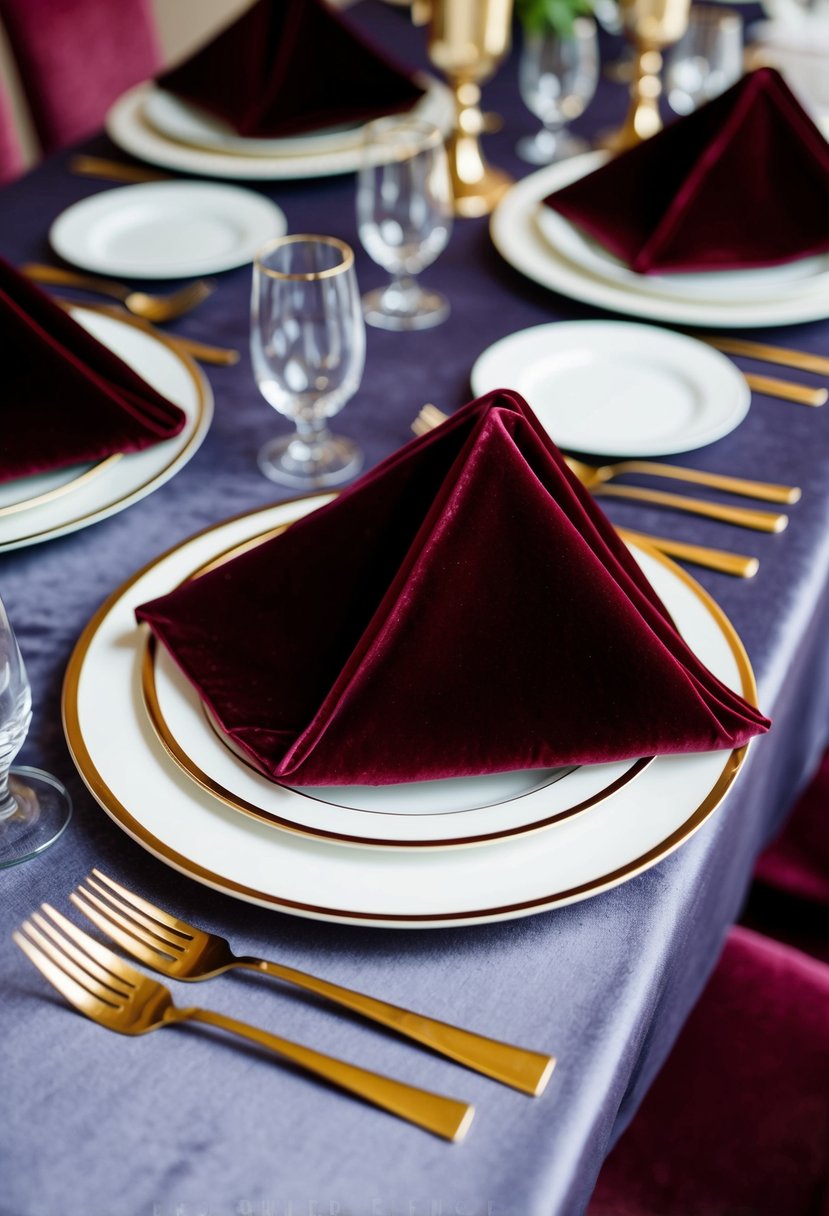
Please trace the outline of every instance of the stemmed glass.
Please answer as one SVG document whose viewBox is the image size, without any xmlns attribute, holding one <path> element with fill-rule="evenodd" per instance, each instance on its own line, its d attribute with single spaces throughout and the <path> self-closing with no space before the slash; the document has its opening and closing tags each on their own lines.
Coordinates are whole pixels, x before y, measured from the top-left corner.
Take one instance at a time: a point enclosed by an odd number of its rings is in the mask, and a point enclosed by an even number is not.
<svg viewBox="0 0 829 1216">
<path fill-rule="evenodd" d="M 407 117 L 389 117 L 370 124 L 366 127 L 363 162 L 358 176 L 357 199 L 357 222 L 361 241 L 371 259 L 391 273 L 391 281 L 386 287 L 369 292 L 362 298 L 366 323 L 390 330 L 414 330 L 435 326 L 447 318 L 450 305 L 441 294 L 421 288 L 415 276 L 438 257 L 448 242 L 452 225 L 452 191 L 443 137 L 434 125 Z"/>
<path fill-rule="evenodd" d="M 259 468 L 268 478 L 281 484 L 308 489 L 339 484 L 353 477 L 362 465 L 363 453 L 352 440 L 329 433 L 327 420 L 339 412 L 359 388 L 365 361 L 365 332 L 355 272 L 352 248 L 335 237 L 302 234 L 279 238 L 266 245 L 254 259 L 251 310 L 251 351 L 253 371 L 260 392 L 274 409 L 294 422 L 296 433 L 271 439 L 258 453 Z"/>
<path fill-rule="evenodd" d="M 564 131 L 565 125 L 582 114 L 596 92 L 599 70 L 599 53 L 595 22 L 586 16 L 574 19 L 571 35 L 564 36 L 551 29 L 538 33 L 526 33 L 519 65 L 519 89 L 525 105 L 544 124 L 537 134 L 520 139 L 516 150 L 521 158 L 533 164 L 551 163 L 587 150 L 589 145 Z"/>
<path fill-rule="evenodd" d="M 34 768 L 11 765 L 27 735 L 32 715 L 30 686 L 17 642 L 4 607 L 0 601 L 0 867 L 7 867 L 29 859 L 49 846 L 61 835 L 71 816 L 71 802 L 67 791 L 53 776 Z"/>
<path fill-rule="evenodd" d="M 738 13 L 725 9 L 694 5 L 691 9 L 687 31 L 670 52 L 666 67 L 666 91 L 669 104 L 676 113 L 684 115 L 723 92 L 740 78 L 743 68 L 742 19 Z"/>
</svg>

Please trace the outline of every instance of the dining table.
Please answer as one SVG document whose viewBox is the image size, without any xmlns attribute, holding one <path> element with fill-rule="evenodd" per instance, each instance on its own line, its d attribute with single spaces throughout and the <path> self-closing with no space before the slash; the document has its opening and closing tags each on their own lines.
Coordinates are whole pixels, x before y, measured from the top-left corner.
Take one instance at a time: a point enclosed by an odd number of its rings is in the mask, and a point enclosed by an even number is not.
<svg viewBox="0 0 829 1216">
<path fill-rule="evenodd" d="M 54 773 L 70 790 L 75 812 L 63 836 L 41 855 L 0 873 L 0 1110 L 0 1213 L 9 1216 L 574 1216 L 585 1211 L 603 1161 L 634 1115 L 708 979 L 745 899 L 757 856 L 779 830 L 829 740 L 829 413 L 754 393 L 747 416 L 731 434 L 672 460 L 698 468 L 802 487 L 784 532 L 766 535 L 640 503 L 610 500 L 603 504 L 615 525 L 759 557 L 759 571 L 752 580 L 688 568 L 734 624 L 754 669 L 760 706 L 774 725 L 753 742 L 738 777 L 714 814 L 678 848 L 627 881 L 575 902 L 490 923 L 410 928 L 363 926 L 252 903 L 188 876 L 147 850 L 102 810 L 73 765 L 60 718 L 63 677 L 81 631 L 105 599 L 140 568 L 193 534 L 229 518 L 291 498 L 257 472 L 256 451 L 269 436 L 289 428 L 259 395 L 248 352 L 251 266 L 217 273 L 214 294 L 164 332 L 238 349 L 238 364 L 205 367 L 216 404 L 209 432 L 191 460 L 153 493 L 90 527 L 0 553 L 0 592 L 18 637 L 32 686 L 34 717 L 19 760 Z M 172 983 L 178 1001 L 207 1006 L 381 1072 L 475 1103 L 476 1116 L 464 1143 L 449 1144 L 257 1052 L 197 1026 L 136 1039 L 108 1033 L 75 1012 L 43 981 L 12 942 L 12 931 L 45 900 L 67 913 L 69 895 L 94 867 L 185 920 L 224 935 L 238 952 L 269 958 L 482 1033 L 554 1055 L 558 1063 L 544 1094 L 532 1099 L 315 999 L 258 975 L 229 975 L 198 987 Z M 421 277 L 451 301 L 445 324 L 418 332 L 368 331 L 365 371 L 358 391 L 337 419 L 338 430 L 358 440 L 368 470 L 410 441 L 412 422 L 427 401 L 449 414 L 471 399 L 470 370 L 482 352 L 503 336 L 539 323 L 625 318 L 561 295 L 519 273 L 495 250 L 486 217 L 456 220 L 447 248 Z M 70 171 L 77 152 L 131 161 L 103 132 L 46 160 L 0 192 L 0 253 L 14 264 L 54 261 L 46 235 L 54 219 L 72 203 L 120 186 Z M 354 174 L 244 183 L 282 207 L 290 231 L 331 234 L 353 246 L 361 290 L 383 284 L 384 273 L 362 249 L 356 228 Z M 519 179 L 531 170 L 515 156 L 515 143 L 537 126 L 517 91 L 518 31 L 515 48 L 484 89 L 484 105 L 504 120 L 483 142 L 489 160 Z M 350 17 L 380 45 L 427 70 L 426 33 L 412 26 L 407 9 L 363 0 Z M 798 350 L 829 354 L 827 319 L 734 333 Z M 626 88 L 605 78 L 574 130 L 589 135 L 622 122 Z M 738 358 L 743 371 L 770 371 L 767 365 Z M 818 386 L 816 377 L 788 371 L 789 378 Z M 605 38 L 605 57 L 619 53 L 618 41 Z"/>
</svg>

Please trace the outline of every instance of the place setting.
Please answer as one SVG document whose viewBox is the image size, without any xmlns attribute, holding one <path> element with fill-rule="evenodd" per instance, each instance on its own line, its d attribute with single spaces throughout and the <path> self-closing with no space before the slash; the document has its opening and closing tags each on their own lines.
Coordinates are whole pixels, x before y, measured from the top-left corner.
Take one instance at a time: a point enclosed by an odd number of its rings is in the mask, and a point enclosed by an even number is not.
<svg viewBox="0 0 829 1216">
<path fill-rule="evenodd" d="M 504 259 L 532 280 L 573 298 L 624 314 L 679 325 L 738 328 L 793 324 L 829 316 L 829 264 L 821 219 L 829 185 L 829 153 L 821 133 L 778 74 L 768 67 L 748 74 L 720 96 L 610 160 L 606 152 L 592 152 L 555 163 L 522 179 L 507 193 L 491 218 L 491 236 Z M 769 139 L 757 135 L 770 122 Z"/>
<path fill-rule="evenodd" d="M 412 72 L 367 42 L 343 15 L 319 0 L 295 0 L 278 7 L 260 0 L 192 56 L 154 80 L 134 87 L 120 97 L 109 112 L 106 124 L 108 135 L 121 149 L 151 164 L 200 176 L 267 181 L 323 177 L 356 171 L 361 162 L 363 133 L 367 122 L 401 112 L 449 131 L 453 121 L 453 102 L 449 90 L 434 77 Z"/>
</svg>

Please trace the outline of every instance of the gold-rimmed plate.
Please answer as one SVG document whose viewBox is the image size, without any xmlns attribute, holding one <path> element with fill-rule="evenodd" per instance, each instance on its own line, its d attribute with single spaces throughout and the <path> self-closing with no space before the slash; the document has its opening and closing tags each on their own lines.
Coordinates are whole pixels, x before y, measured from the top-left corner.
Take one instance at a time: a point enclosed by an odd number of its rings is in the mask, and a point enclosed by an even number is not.
<svg viewBox="0 0 829 1216">
<path fill-rule="evenodd" d="M 514 836 L 471 849 L 369 849 L 280 830 L 229 807 L 185 774 L 160 743 L 145 714 L 141 690 L 145 633 L 134 621 L 137 605 L 165 593 L 192 572 L 228 550 L 283 525 L 328 500 L 321 496 L 253 512 L 204 531 L 157 559 L 118 589 L 93 617 L 78 642 L 67 671 L 63 699 L 64 729 L 77 768 L 98 802 L 123 830 L 164 863 L 208 886 L 247 901 L 302 916 L 334 922 L 417 928 L 484 923 L 524 916 L 583 899 L 624 882 L 657 863 L 690 838 L 722 802 L 742 764 L 746 749 L 657 758 L 635 781 L 583 814 L 573 815 L 539 832 Z M 735 631 L 710 597 L 683 571 L 653 552 L 636 548 L 635 555 L 691 647 L 722 680 L 754 702 L 757 695 L 750 666 Z"/>
<path fill-rule="evenodd" d="M 0 502 L 15 509 L 0 510 L 0 552 L 34 544 L 81 529 L 119 512 L 158 488 L 192 458 L 207 433 L 213 414 L 213 401 L 209 383 L 194 362 L 160 335 L 148 331 L 141 322 L 110 308 L 71 306 L 71 315 L 88 331 L 141 375 L 148 383 L 183 410 L 187 420 L 179 435 L 139 452 L 114 456 L 99 463 L 29 481 L 16 499 L 17 489 L 10 489 L 11 497 Z"/>
</svg>

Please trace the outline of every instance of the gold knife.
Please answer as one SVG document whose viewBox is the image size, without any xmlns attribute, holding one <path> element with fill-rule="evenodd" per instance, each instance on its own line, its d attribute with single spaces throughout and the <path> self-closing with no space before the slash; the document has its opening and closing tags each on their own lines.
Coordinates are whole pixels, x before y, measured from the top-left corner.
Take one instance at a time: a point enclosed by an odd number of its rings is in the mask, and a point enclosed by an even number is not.
<svg viewBox="0 0 829 1216">
<path fill-rule="evenodd" d="M 118 161 L 84 155 L 76 155 L 69 160 L 70 173 L 123 182 L 138 183 L 173 180 L 170 174 Z"/>
<path fill-rule="evenodd" d="M 727 354 L 755 359 L 818 374 L 829 375 L 829 358 L 822 356 L 768 344 L 716 335 L 698 335 L 699 339 Z"/>
<path fill-rule="evenodd" d="M 803 385 L 773 377 L 751 373 L 743 373 L 744 377 L 752 391 L 765 395 L 779 398 L 808 406 L 817 407 L 824 405 L 829 398 L 829 390 L 822 388 L 816 389 Z"/>
<path fill-rule="evenodd" d="M 730 575 L 747 579 L 755 576 L 759 568 L 759 561 L 756 557 L 743 555 L 662 537 L 658 537 L 625 528 L 617 528 L 618 533 L 623 539 L 644 544 L 653 547 L 667 556 Z"/>
</svg>

